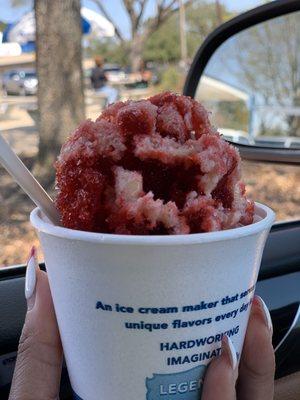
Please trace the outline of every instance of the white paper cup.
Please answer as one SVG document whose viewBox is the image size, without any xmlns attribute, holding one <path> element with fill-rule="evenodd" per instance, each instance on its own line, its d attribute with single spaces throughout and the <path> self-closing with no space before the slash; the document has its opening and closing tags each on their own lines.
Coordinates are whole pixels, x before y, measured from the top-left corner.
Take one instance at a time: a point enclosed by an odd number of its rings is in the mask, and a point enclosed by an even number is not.
<svg viewBox="0 0 300 400">
<path fill-rule="evenodd" d="M 38 232 L 44 252 L 48 275 L 69 374 L 75 398 L 85 400 L 170 400 L 199 400 L 201 391 L 203 374 L 209 361 L 220 352 L 221 336 L 226 332 L 231 339 L 238 354 L 241 353 L 249 312 L 265 242 L 274 218 L 274 212 L 266 206 L 256 203 L 255 211 L 258 222 L 242 227 L 218 232 L 170 236 L 137 236 L 91 233 L 67 229 L 50 224 L 37 208 L 31 214 L 31 222 Z"/>
</svg>

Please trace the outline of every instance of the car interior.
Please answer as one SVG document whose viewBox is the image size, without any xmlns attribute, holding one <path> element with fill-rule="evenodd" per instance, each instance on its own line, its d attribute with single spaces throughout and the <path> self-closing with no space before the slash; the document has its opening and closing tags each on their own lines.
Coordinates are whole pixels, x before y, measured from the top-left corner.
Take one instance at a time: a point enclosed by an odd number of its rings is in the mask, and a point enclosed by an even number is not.
<svg viewBox="0 0 300 400">
<path fill-rule="evenodd" d="M 300 398 L 300 220 L 291 220 L 274 224 L 268 237 L 263 256 L 256 288 L 256 293 L 264 299 L 271 313 L 274 328 L 273 343 L 276 359 L 276 382 L 290 378 L 293 388 L 280 398 L 284 400 Z M 263 36 L 264 27 L 284 23 L 285 18 L 298 18 L 298 26 L 300 19 L 300 0 L 278 0 L 258 7 L 237 16 L 221 25 L 209 35 L 199 49 L 188 72 L 184 87 L 183 94 L 201 100 L 201 85 L 205 76 L 221 75 L 220 80 L 230 81 L 233 87 L 239 74 L 229 62 L 225 65 L 222 56 L 222 51 L 233 55 L 237 48 L 243 49 L 245 41 L 249 43 L 256 38 L 254 30 Z M 24 291 L 25 264 L 0 268 L 0 399 L 8 399 L 18 346 L 18 342 L 24 321 L 26 306 Z M 242 159 L 257 162 L 263 162 L 271 165 L 284 164 L 300 168 L 300 146 L 277 145 L 274 141 L 266 142 L 262 145 L 258 142 L 252 144 L 233 139 L 234 145 L 239 148 Z M 65 400 L 73 398 L 66 367 L 64 367 L 62 377 L 60 399 Z M 269 113 L 272 120 L 272 113 L 279 113 L 278 109 L 269 104 L 263 104 L 263 96 L 258 94 L 255 101 L 262 104 L 255 108 L 265 113 Z M 255 132 L 257 116 L 253 110 L 253 119 L 249 123 L 248 130 Z M 249 105 L 253 101 L 250 94 L 247 99 L 243 94 L 235 93 L 241 99 L 245 97 Z M 41 268 L 46 269 L 45 265 L 41 263 Z M 257 81 L 258 87 L 263 84 Z M 283 106 L 285 112 L 288 106 Z M 226 140 L 230 140 L 229 133 Z"/>
</svg>

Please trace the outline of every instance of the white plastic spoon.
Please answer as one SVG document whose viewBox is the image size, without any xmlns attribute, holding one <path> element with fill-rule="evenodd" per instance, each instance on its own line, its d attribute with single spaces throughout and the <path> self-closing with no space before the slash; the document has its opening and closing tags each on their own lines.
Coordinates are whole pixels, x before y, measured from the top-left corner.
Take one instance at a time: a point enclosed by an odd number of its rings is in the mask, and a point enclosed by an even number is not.
<svg viewBox="0 0 300 400">
<path fill-rule="evenodd" d="M 34 177 L 0 134 L 0 161 L 3 166 L 25 192 L 54 225 L 60 225 L 60 221 L 59 214 L 52 200 L 36 179 Z"/>
</svg>

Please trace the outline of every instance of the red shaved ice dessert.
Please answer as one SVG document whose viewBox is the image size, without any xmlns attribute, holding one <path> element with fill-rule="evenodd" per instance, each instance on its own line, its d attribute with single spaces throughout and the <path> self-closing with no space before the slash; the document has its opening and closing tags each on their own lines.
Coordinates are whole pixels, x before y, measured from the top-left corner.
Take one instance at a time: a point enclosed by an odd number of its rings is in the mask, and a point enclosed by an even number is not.
<svg viewBox="0 0 300 400">
<path fill-rule="evenodd" d="M 167 92 L 139 101 L 118 102 L 107 107 L 95 122 L 88 120 L 82 123 L 63 145 L 56 164 L 57 192 L 56 205 L 60 213 L 63 227 L 93 232 L 142 235 L 185 234 L 223 230 L 253 223 L 254 203 L 246 198 L 245 186 L 241 180 L 241 161 L 238 151 L 231 145 L 225 141 L 210 123 L 208 113 L 200 103 L 188 97 Z"/>
</svg>

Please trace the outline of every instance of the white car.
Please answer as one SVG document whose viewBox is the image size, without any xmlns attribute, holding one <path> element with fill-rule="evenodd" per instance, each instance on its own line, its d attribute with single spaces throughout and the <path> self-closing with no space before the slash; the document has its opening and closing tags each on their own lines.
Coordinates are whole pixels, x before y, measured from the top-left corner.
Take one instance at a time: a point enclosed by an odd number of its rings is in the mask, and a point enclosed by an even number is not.
<svg viewBox="0 0 300 400">
<path fill-rule="evenodd" d="M 2 89 L 5 94 L 28 95 L 34 95 L 37 93 L 38 81 L 37 76 L 35 70 L 31 69 L 27 69 L 17 69 L 8 71 L 3 74 L 2 79 Z"/>
<path fill-rule="evenodd" d="M 250 144 L 254 144 L 253 141 L 246 132 L 239 130 L 230 129 L 224 128 L 220 128 L 219 131 L 222 134 L 223 138 L 230 142 L 236 143 L 249 145 Z"/>
</svg>

